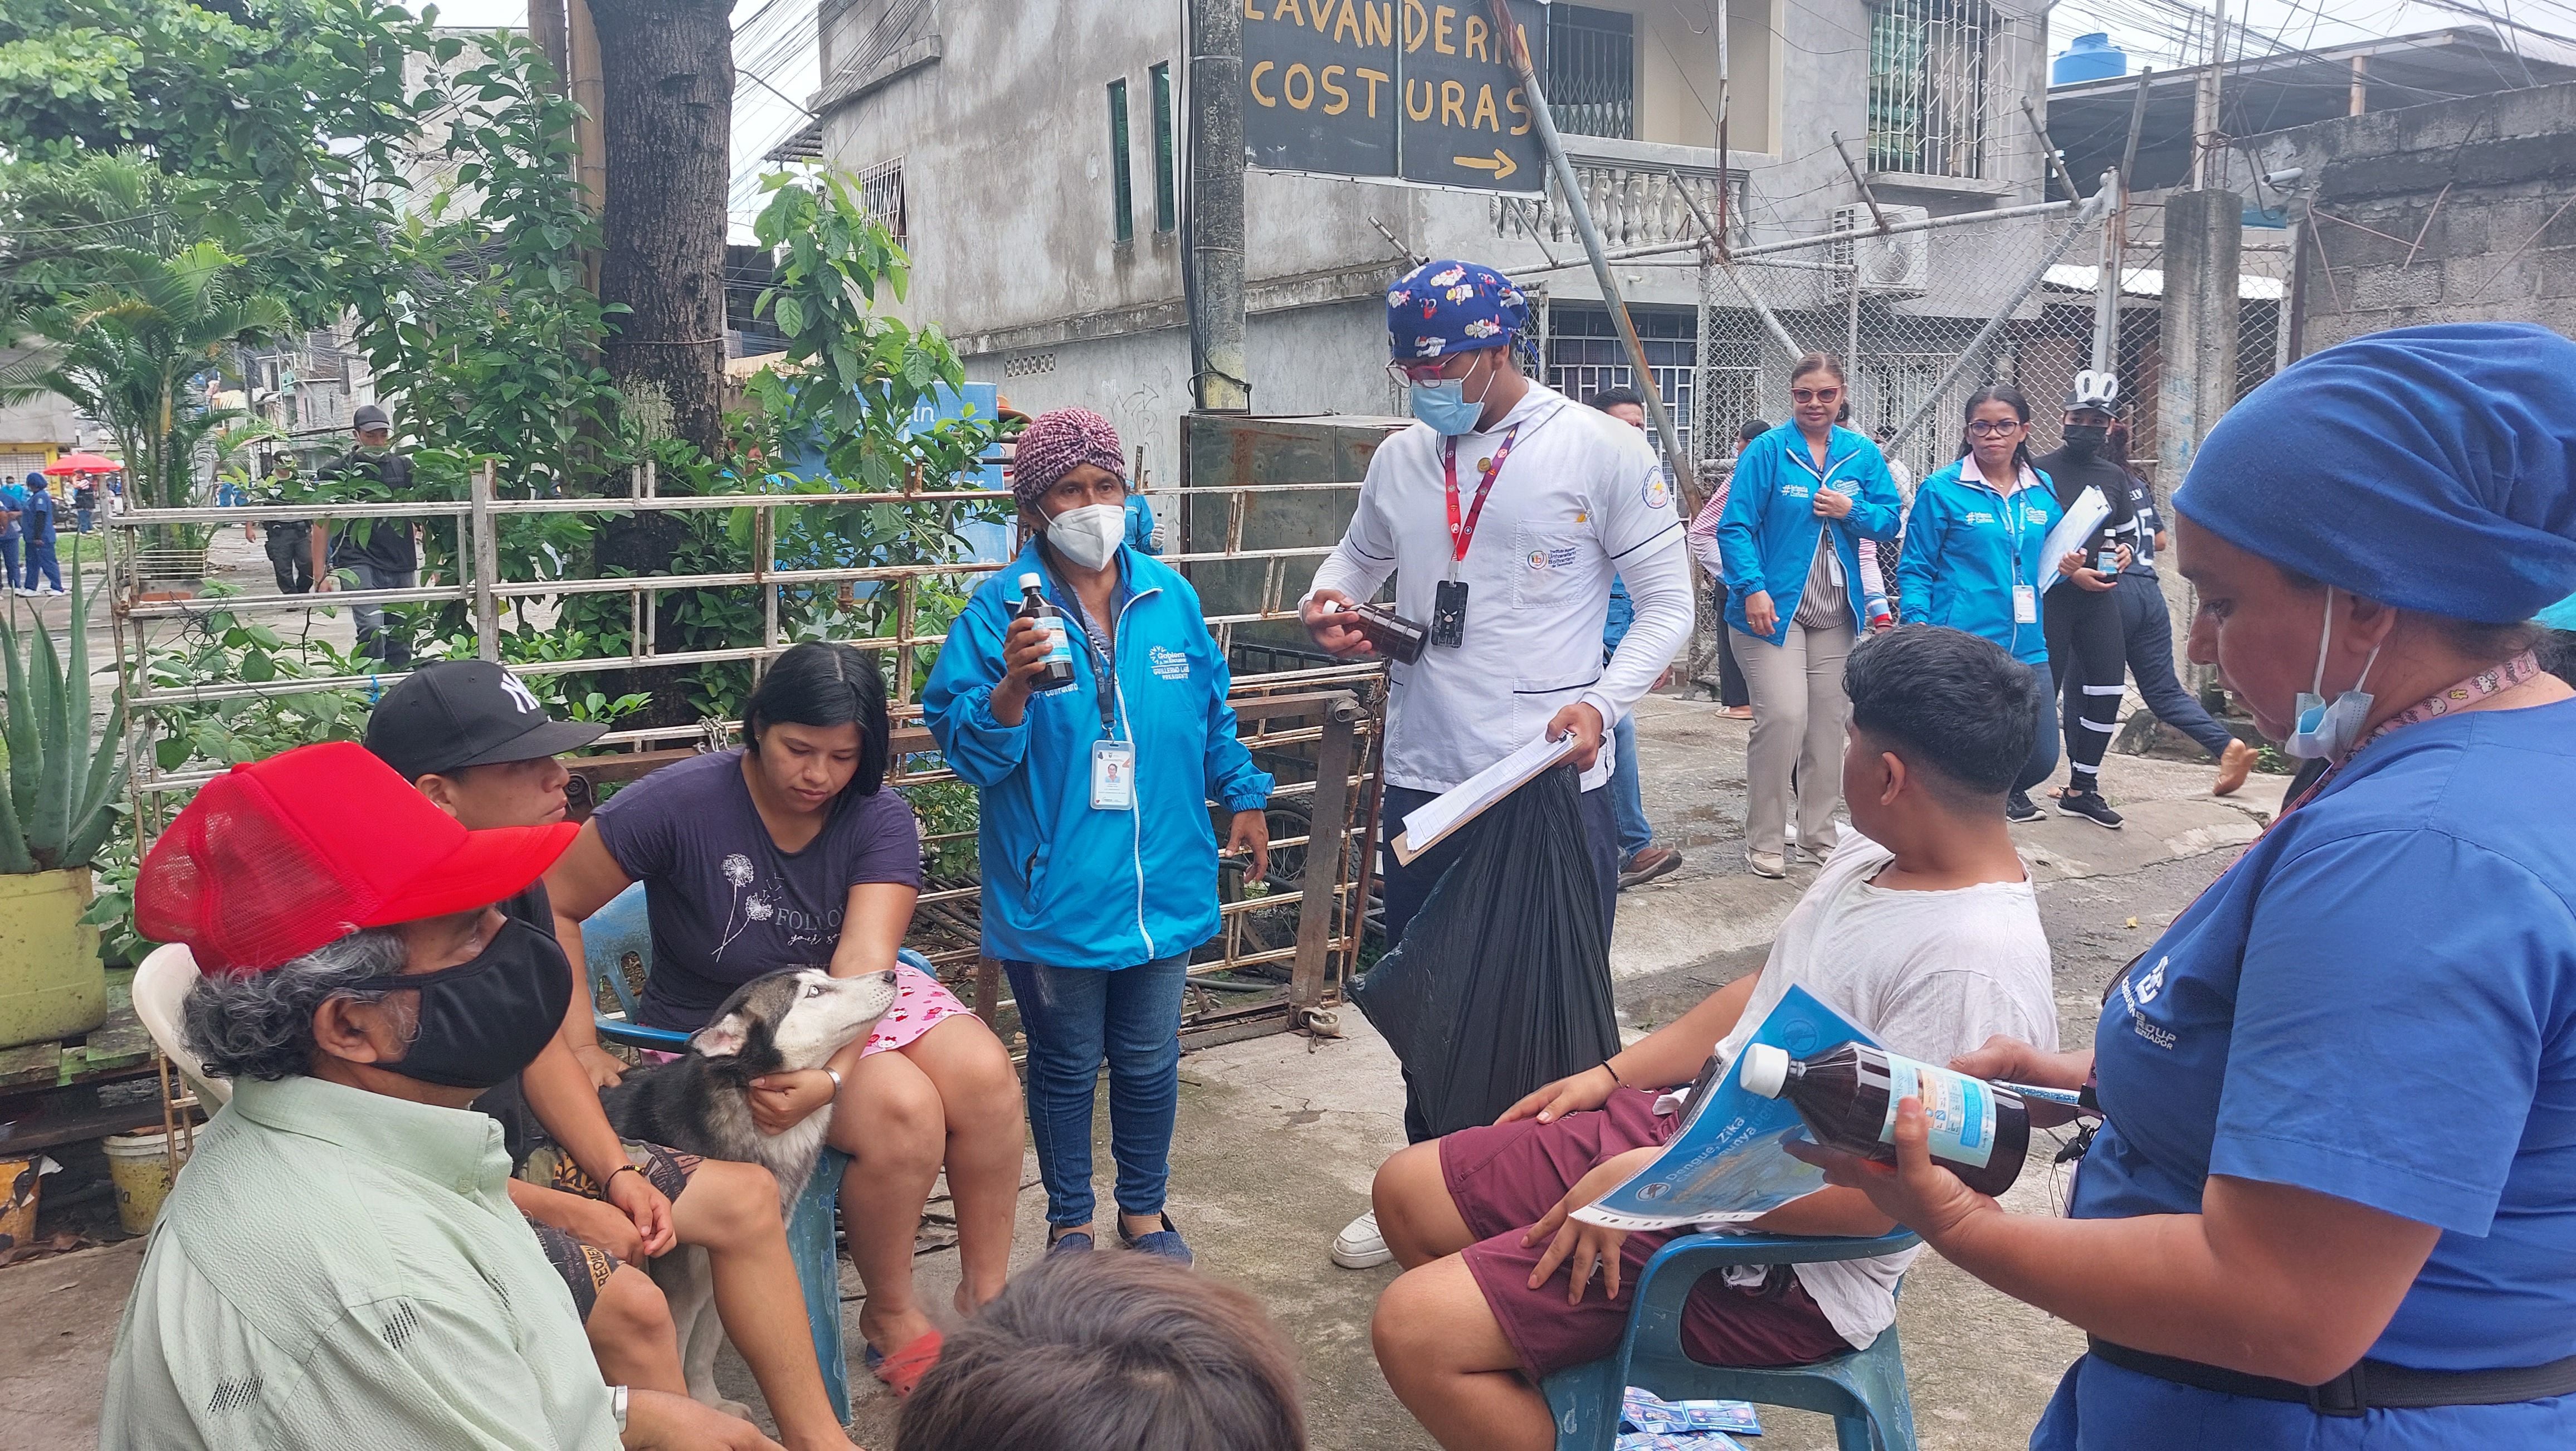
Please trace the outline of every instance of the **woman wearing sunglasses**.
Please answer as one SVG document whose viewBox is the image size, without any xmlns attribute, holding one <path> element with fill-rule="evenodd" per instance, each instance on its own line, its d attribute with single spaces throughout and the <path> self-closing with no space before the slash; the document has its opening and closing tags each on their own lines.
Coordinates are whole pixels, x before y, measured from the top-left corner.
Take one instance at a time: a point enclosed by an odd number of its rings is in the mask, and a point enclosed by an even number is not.
<svg viewBox="0 0 2576 1451">
<path fill-rule="evenodd" d="M 2041 614 L 2041 591 L 2047 580 L 2044 543 L 2063 513 L 2048 477 L 2034 469 L 2026 446 L 2031 408 L 2024 394 L 2010 385 L 1996 384 L 1974 394 L 1966 405 L 1960 458 L 1922 482 L 1907 520 L 1898 574 L 1901 619 L 1947 626 L 1985 636 L 2034 669 L 2041 725 L 2032 754 L 2007 800 L 2007 815 L 2016 822 L 2039 817 L 2026 792 L 2053 773 L 2059 756 L 2057 717 Z"/>
<path fill-rule="evenodd" d="M 1858 541 L 1894 538 L 1901 521 L 1901 503 L 1883 456 L 1867 438 L 1837 424 L 1848 415 L 1848 392 L 1839 361 L 1821 352 L 1799 359 L 1791 374 L 1792 423 L 1764 434 L 1742 449 L 1715 533 L 1728 592 L 1727 620 L 1754 711 L 1747 751 L 1747 866 L 1760 876 L 1784 877 L 1793 844 L 1819 864 L 1834 850 L 1833 815 L 1841 803 L 1841 765 L 1849 706 L 1843 687 L 1844 661 L 1865 624 Z M 1794 838 L 1788 813 L 1794 772 L 1798 804 Z"/>
</svg>

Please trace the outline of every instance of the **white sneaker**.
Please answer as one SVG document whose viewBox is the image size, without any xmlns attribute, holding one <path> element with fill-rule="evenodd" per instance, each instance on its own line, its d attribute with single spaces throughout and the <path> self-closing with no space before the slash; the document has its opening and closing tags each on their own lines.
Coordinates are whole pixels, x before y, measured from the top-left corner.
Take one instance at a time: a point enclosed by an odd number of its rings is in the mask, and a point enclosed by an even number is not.
<svg viewBox="0 0 2576 1451">
<path fill-rule="evenodd" d="M 40 592 L 31 588 L 20 587 L 15 590 L 16 594 L 21 597 L 36 597 Z"/>
<path fill-rule="evenodd" d="M 1336 1236 L 1331 1248 L 1331 1260 L 1342 1268 L 1358 1270 L 1372 1268 L 1391 1262 L 1394 1257 L 1380 1230 L 1374 1210 L 1355 1218 Z"/>
</svg>

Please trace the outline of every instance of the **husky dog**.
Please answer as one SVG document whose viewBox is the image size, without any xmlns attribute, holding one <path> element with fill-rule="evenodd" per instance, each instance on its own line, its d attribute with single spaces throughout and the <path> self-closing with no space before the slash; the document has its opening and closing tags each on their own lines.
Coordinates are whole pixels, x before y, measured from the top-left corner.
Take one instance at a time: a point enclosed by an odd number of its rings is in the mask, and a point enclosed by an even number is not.
<svg viewBox="0 0 2576 1451">
<path fill-rule="evenodd" d="M 604 1109 L 621 1138 L 655 1143 L 698 1156 L 760 1164 L 777 1179 L 783 1219 L 790 1216 L 816 1166 L 836 1106 L 830 1102 L 774 1136 L 759 1129 L 750 1112 L 750 1083 L 763 1075 L 821 1068 L 843 1048 L 869 1031 L 897 999 L 896 974 L 892 971 L 838 979 L 819 966 L 773 972 L 736 989 L 676 1061 L 642 1067 L 602 1094 Z M 652 1262 L 650 1272 L 670 1303 L 690 1395 L 705 1404 L 740 1412 L 714 1389 L 713 1367 L 721 1326 L 712 1306 L 712 1280 L 705 1251 L 691 1245 Z"/>
</svg>

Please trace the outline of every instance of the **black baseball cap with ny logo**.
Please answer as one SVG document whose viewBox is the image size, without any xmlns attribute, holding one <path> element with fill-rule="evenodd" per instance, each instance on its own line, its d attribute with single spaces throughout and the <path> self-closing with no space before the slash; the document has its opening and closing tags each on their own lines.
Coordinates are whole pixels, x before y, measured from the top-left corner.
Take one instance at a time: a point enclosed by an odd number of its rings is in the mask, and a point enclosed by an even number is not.
<svg viewBox="0 0 2576 1451">
<path fill-rule="evenodd" d="M 548 757 L 591 744 L 607 731 L 606 724 L 554 720 L 524 683 L 496 664 L 478 660 L 435 662 L 414 672 L 383 697 L 370 715 L 364 745 L 409 781 L 428 774 L 445 774 L 463 768 Z"/>
</svg>

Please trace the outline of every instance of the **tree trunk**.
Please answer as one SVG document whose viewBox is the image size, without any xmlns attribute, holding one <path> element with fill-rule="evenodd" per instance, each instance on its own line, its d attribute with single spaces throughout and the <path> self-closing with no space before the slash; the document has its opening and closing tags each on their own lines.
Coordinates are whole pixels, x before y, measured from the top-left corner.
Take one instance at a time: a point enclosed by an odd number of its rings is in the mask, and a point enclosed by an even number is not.
<svg viewBox="0 0 2576 1451">
<path fill-rule="evenodd" d="M 606 365 L 647 436 L 677 435 L 713 456 L 720 448 L 730 110 L 735 86 L 728 0 L 592 0 L 603 77 L 606 180 L 601 298 L 630 310 L 611 319 Z"/>
</svg>

